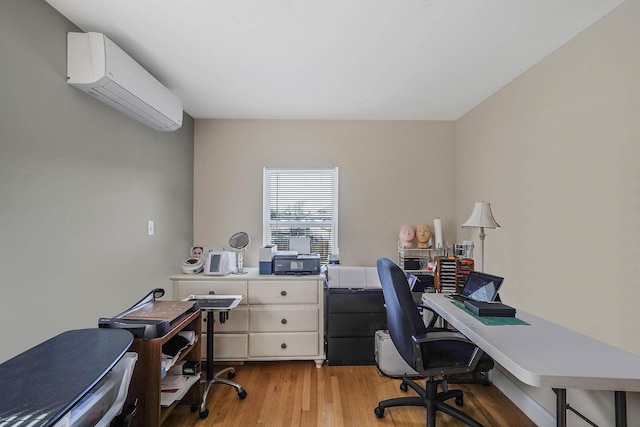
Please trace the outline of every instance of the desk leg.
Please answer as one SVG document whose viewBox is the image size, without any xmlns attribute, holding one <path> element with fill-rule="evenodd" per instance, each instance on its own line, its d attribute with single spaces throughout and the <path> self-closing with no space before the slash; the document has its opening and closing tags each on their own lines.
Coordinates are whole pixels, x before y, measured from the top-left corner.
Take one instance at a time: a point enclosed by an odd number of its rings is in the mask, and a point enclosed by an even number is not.
<svg viewBox="0 0 640 427">
<path fill-rule="evenodd" d="M 566 400 L 566 389 L 557 389 L 555 388 L 553 389 L 556 394 L 556 427 L 567 427 L 566 412 L 566 407 L 567 409 Z"/>
<path fill-rule="evenodd" d="M 627 427 L 627 422 L 626 399 L 626 392 L 622 391 L 615 391 L 615 423 L 616 427 Z"/>
<path fill-rule="evenodd" d="M 244 399 L 248 394 L 241 385 L 229 380 L 218 377 L 226 372 L 228 378 L 232 378 L 235 374 L 235 369 L 231 367 L 222 370 L 214 374 L 214 310 L 207 310 L 207 344 L 206 377 L 205 384 L 200 405 L 200 418 L 206 418 L 209 412 L 206 406 L 207 397 L 212 385 L 216 383 L 221 384 L 225 384 L 234 387 L 237 391 L 239 398 Z M 221 319 L 226 318 L 226 312 L 221 312 Z"/>
<path fill-rule="evenodd" d="M 212 310 L 207 310 L 207 323 L 206 330 L 207 334 L 206 351 L 206 378 L 204 382 L 205 384 L 202 396 L 199 410 L 200 418 L 206 418 L 209 412 L 206 406 L 207 397 L 212 384 L 214 383 L 213 361 L 214 345 L 214 314 Z"/>
<path fill-rule="evenodd" d="M 211 310 L 207 310 L 207 350 L 206 379 L 209 383 L 214 377 L 213 369 L 214 337 L 214 312 Z"/>
</svg>

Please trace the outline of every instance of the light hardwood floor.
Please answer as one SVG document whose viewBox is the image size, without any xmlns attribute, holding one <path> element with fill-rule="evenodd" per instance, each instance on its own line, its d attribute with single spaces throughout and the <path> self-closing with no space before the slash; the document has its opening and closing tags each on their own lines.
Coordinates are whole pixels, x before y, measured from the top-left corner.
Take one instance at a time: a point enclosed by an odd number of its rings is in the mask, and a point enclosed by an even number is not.
<svg viewBox="0 0 640 427">
<path fill-rule="evenodd" d="M 374 366 L 327 366 L 317 369 L 312 361 L 290 361 L 286 362 L 252 362 L 237 366 L 234 381 L 240 382 L 247 391 L 247 399 L 240 400 L 234 388 L 223 385 L 214 385 L 209 393 L 208 402 L 209 416 L 205 419 L 200 419 L 198 413 L 191 413 L 189 406 L 178 406 L 161 427 L 211 427 L 218 426 L 231 427 L 258 426 L 279 427 L 300 426 L 345 427 L 426 426 L 426 412 L 424 408 L 412 407 L 387 408 L 383 419 L 376 418 L 374 410 L 380 400 L 414 393 L 410 390 L 406 393 L 399 390 L 400 380 L 389 378 L 380 374 Z M 495 387 L 479 385 L 456 385 L 449 386 L 464 390 L 464 405 L 462 410 L 487 427 L 536 427 L 533 423 Z M 437 419 L 437 427 L 463 426 L 463 424 L 440 412 Z"/>
</svg>

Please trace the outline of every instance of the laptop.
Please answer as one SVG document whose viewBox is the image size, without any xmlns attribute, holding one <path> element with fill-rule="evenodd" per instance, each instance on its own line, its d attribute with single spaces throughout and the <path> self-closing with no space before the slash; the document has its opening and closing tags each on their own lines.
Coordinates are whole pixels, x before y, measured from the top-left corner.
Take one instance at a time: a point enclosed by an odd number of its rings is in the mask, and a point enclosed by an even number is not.
<svg viewBox="0 0 640 427">
<path fill-rule="evenodd" d="M 503 282 L 505 278 L 477 271 L 471 271 L 468 276 L 466 281 L 460 293 L 456 293 L 446 294 L 447 297 L 460 301 L 466 301 L 470 300 L 486 302 L 494 301 Z"/>
</svg>

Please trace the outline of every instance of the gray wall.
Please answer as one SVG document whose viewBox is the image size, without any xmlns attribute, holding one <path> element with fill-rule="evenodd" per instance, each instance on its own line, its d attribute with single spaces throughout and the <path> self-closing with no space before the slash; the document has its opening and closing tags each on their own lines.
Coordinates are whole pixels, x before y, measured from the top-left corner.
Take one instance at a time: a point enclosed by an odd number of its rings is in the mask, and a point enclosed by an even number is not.
<svg viewBox="0 0 640 427">
<path fill-rule="evenodd" d="M 97 101 L 66 83 L 66 32 L 79 30 L 44 2 L 35 0 L 3 0 L 0 4 L 0 201 L 0 361 L 5 360 L 50 337 L 69 329 L 96 327 L 99 316 L 111 316 L 123 311 L 153 288 L 170 286 L 167 277 L 177 271 L 192 242 L 193 170 L 193 120 L 186 115 L 182 129 L 171 133 L 157 132 Z M 147 219 L 155 219 L 156 233 L 149 238 L 146 234 Z"/>
</svg>

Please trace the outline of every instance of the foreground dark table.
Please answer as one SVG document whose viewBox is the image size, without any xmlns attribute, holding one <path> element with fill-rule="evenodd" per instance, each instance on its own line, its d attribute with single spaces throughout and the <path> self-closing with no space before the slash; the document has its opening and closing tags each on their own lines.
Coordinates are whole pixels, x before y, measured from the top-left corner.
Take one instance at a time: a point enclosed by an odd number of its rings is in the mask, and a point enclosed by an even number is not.
<svg viewBox="0 0 640 427">
<path fill-rule="evenodd" d="M 91 329 L 72 330 L 62 333 L 18 355 L 0 365 L 0 388 L 2 396 L 0 400 L 0 426 L 21 427 L 52 426 L 58 421 L 96 384 L 111 370 L 129 348 L 133 340 L 133 336 L 128 330 L 95 328 Z"/>
</svg>

